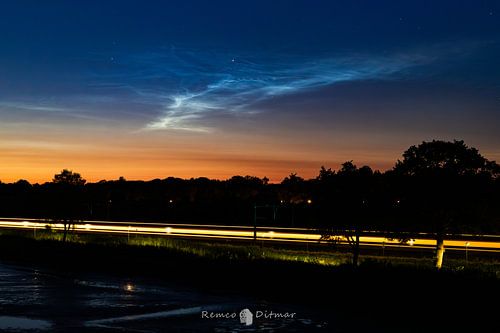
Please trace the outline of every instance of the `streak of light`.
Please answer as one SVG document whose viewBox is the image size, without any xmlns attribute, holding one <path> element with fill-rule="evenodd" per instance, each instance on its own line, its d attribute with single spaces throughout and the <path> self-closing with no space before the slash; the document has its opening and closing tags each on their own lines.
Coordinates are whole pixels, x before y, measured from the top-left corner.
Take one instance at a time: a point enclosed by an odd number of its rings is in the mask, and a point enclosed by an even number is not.
<svg viewBox="0 0 500 333">
<path fill-rule="evenodd" d="M 190 238 L 229 239 L 248 240 L 253 239 L 253 227 L 176 224 L 157 224 L 145 225 L 144 223 L 124 222 L 82 221 L 86 223 L 72 225 L 72 230 L 76 232 L 111 234 L 126 234 L 168 236 Z M 322 235 L 316 232 L 302 228 L 262 228 L 258 228 L 257 237 L 260 240 L 301 243 L 328 243 L 321 239 Z M 361 245 L 376 246 L 430 248 L 434 247 L 436 243 L 435 239 L 417 238 L 405 243 L 395 239 L 390 239 L 379 236 L 360 236 Z M 64 230 L 64 225 L 45 220 L 29 219 L 14 219 L 0 218 L 0 228 L 15 229 L 41 229 Z M 496 252 L 500 252 L 500 241 L 492 241 L 469 239 L 466 246 L 470 250 L 482 250 Z M 448 239 L 443 242 L 447 248 L 463 248 L 464 240 L 458 240 Z M 340 239 L 340 243 L 347 243 L 347 239 L 341 235 L 337 235 Z"/>
</svg>

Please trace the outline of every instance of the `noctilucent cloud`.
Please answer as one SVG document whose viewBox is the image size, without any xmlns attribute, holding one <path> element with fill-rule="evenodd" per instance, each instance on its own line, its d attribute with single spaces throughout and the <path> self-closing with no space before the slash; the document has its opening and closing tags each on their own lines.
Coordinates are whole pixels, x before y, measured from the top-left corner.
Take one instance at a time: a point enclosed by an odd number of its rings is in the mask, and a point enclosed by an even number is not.
<svg viewBox="0 0 500 333">
<path fill-rule="evenodd" d="M 500 6 L 497 1 L 287 1 L 44 1 L 21 1 L 3 2 L 0 7 L 0 180 L 9 182 L 22 178 L 37 182 L 47 181 L 62 168 L 74 169 L 90 180 L 111 179 L 121 176 L 131 179 L 163 178 L 169 176 L 226 178 L 236 174 L 250 174 L 279 181 L 292 171 L 306 177 L 314 177 L 322 165 L 335 168 L 346 159 L 382 170 L 390 168 L 409 145 L 432 139 L 463 139 L 491 159 L 500 159 Z"/>
</svg>

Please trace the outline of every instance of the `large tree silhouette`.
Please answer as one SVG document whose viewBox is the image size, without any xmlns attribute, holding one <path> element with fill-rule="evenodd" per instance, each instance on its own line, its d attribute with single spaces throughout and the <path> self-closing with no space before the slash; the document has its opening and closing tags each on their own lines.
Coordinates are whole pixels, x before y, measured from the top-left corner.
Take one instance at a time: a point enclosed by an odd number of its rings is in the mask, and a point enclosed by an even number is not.
<svg viewBox="0 0 500 333">
<path fill-rule="evenodd" d="M 476 217 L 472 212 L 475 208 L 479 194 L 480 185 L 489 180 L 498 177 L 500 170 L 499 166 L 493 161 L 489 161 L 481 155 L 477 149 L 468 146 L 462 141 L 456 141 L 451 142 L 434 140 L 430 142 L 423 142 L 417 146 L 412 146 L 403 153 L 403 160 L 399 160 L 394 168 L 394 172 L 398 175 L 403 176 L 405 198 L 403 202 L 406 206 L 405 213 L 415 215 L 406 217 L 410 219 L 423 219 L 417 222 L 423 227 L 434 233 L 436 237 L 436 250 L 435 267 L 441 269 L 444 253 L 444 238 L 447 233 L 460 232 L 469 227 Z"/>
<path fill-rule="evenodd" d="M 79 173 L 75 173 L 70 170 L 65 169 L 60 173 L 55 175 L 52 182 L 54 187 L 53 194 L 53 216 L 56 221 L 63 223 L 63 241 L 66 241 L 68 232 L 72 226 L 80 219 L 81 199 L 82 199 L 83 187 L 86 182 Z"/>
<path fill-rule="evenodd" d="M 80 174 L 72 171 L 71 170 L 63 169 L 60 174 L 56 174 L 53 179 L 53 183 L 58 184 L 62 184 L 66 186 L 83 186 L 86 182 L 86 180 L 82 178 Z"/>
<path fill-rule="evenodd" d="M 367 227 L 371 222 L 368 215 L 372 205 L 372 196 L 374 188 L 374 173 L 370 167 L 364 166 L 359 168 L 351 161 L 347 161 L 341 165 L 341 169 L 336 173 L 330 170 L 322 168 L 317 179 L 320 186 L 326 187 L 322 195 L 325 199 L 332 193 L 328 202 L 324 202 L 323 206 L 331 205 L 335 207 L 332 213 L 332 218 L 321 226 L 323 240 L 331 240 L 336 241 L 341 234 L 347 240 L 351 248 L 352 256 L 352 265 L 358 266 L 360 251 L 360 237 L 363 229 Z"/>
</svg>

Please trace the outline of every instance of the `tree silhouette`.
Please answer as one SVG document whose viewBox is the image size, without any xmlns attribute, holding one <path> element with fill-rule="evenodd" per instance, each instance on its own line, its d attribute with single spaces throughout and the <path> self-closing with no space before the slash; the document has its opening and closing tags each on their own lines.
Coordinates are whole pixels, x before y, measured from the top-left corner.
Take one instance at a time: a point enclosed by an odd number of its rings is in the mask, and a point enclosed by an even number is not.
<svg viewBox="0 0 500 333">
<path fill-rule="evenodd" d="M 323 166 L 321 166 L 319 174 L 316 180 L 323 183 L 328 182 L 334 179 L 336 174 L 336 172 L 330 168 L 327 169 Z"/>
<path fill-rule="evenodd" d="M 85 184 L 86 180 L 82 178 L 80 174 L 72 172 L 71 170 L 63 169 L 60 174 L 56 174 L 53 179 L 53 183 L 58 184 L 63 184 L 69 186 L 81 186 Z"/>
<path fill-rule="evenodd" d="M 63 241 L 66 241 L 68 232 L 72 226 L 80 219 L 81 200 L 83 187 L 86 182 L 79 173 L 75 173 L 70 170 L 64 169 L 60 173 L 55 175 L 52 182 L 54 187 L 53 208 L 53 214 L 55 221 L 63 223 Z"/>
<path fill-rule="evenodd" d="M 405 177 L 405 189 L 408 197 L 406 201 L 408 205 L 413 208 L 415 214 L 420 213 L 424 219 L 424 223 L 436 234 L 436 252 L 435 265 L 438 270 L 442 267 L 444 252 L 444 238 L 446 233 L 459 231 L 472 221 L 466 218 L 473 208 L 475 199 L 470 195 L 472 189 L 471 184 L 479 184 L 481 180 L 497 178 L 500 173 L 500 168 L 495 162 L 489 161 L 478 153 L 477 149 L 469 147 L 462 141 L 456 141 L 450 142 L 434 140 L 430 142 L 423 142 L 417 146 L 412 146 L 403 153 L 403 161 L 399 160 L 394 168 L 394 173 Z"/>
<path fill-rule="evenodd" d="M 338 192 L 331 199 L 330 204 L 335 205 L 334 218 L 322 226 L 322 240 L 337 240 L 340 234 L 347 240 L 352 252 L 352 262 L 353 266 L 358 266 L 360 251 L 360 237 L 362 232 L 362 228 L 367 226 L 368 222 L 368 218 L 373 188 L 373 177 L 374 173 L 370 167 L 366 166 L 359 168 L 351 161 L 347 161 L 341 165 L 341 168 L 335 173 L 329 169 L 321 168 L 320 173 L 317 179 L 320 185 L 327 186 L 327 190 L 322 192 L 334 191 Z"/>
</svg>

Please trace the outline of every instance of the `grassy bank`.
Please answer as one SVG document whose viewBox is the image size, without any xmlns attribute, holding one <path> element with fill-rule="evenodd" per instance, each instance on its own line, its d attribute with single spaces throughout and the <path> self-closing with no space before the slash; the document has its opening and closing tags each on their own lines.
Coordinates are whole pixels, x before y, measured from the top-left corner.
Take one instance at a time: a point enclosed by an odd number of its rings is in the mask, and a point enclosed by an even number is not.
<svg viewBox="0 0 500 333">
<path fill-rule="evenodd" d="M 498 262 L 475 262 L 465 268 L 449 267 L 439 272 L 434 271 L 431 259 L 364 257 L 359 267 L 354 268 L 347 264 L 351 256 L 345 253 L 313 252 L 218 243 L 184 241 L 176 239 L 145 237 L 111 237 L 92 235 L 71 235 L 64 244 L 60 233 L 37 232 L 36 238 L 31 233 L 5 232 L 0 233 L 0 260 L 12 264 L 26 264 L 52 269 L 60 274 L 72 275 L 105 272 L 129 279 L 141 278 L 151 278 L 171 286 L 178 284 L 212 293 L 225 295 L 240 294 L 271 302 L 299 303 L 310 308 L 344 317 L 355 325 L 359 320 L 383 322 L 390 319 L 392 327 L 411 327 L 411 332 L 426 331 L 425 321 L 419 322 L 416 318 L 436 318 L 438 327 L 445 331 L 467 328 L 471 331 L 484 331 L 477 328 L 494 325 L 497 309 L 487 301 L 499 298 Z M 358 313 L 369 314 L 369 318 L 359 318 Z"/>
<path fill-rule="evenodd" d="M 87 234 L 69 234 L 66 241 L 67 244 L 94 245 L 110 248 L 118 248 L 131 250 L 136 249 L 155 249 L 173 255 L 180 255 L 195 259 L 199 259 L 245 263 L 252 262 L 278 262 L 283 263 L 333 267 L 349 266 L 351 259 L 351 254 L 347 252 L 318 250 L 311 251 L 267 246 L 262 243 L 261 245 L 236 244 L 229 242 L 214 241 L 216 242 L 185 240 L 176 238 L 135 235 L 126 236 Z M 368 255 L 362 255 L 360 259 L 360 266 L 418 269 L 423 271 L 434 270 L 434 262 L 432 257 L 422 257 L 416 258 L 392 256 Z M 464 259 L 446 258 L 443 270 L 451 272 L 465 272 L 492 276 L 500 278 L 500 261 L 489 259 L 477 259 L 465 261 Z M 49 230 L 39 230 L 35 233 L 13 230 L 15 231 L 0 231 L 0 237 L 20 238 L 52 245 L 64 245 L 62 233 Z"/>
</svg>

